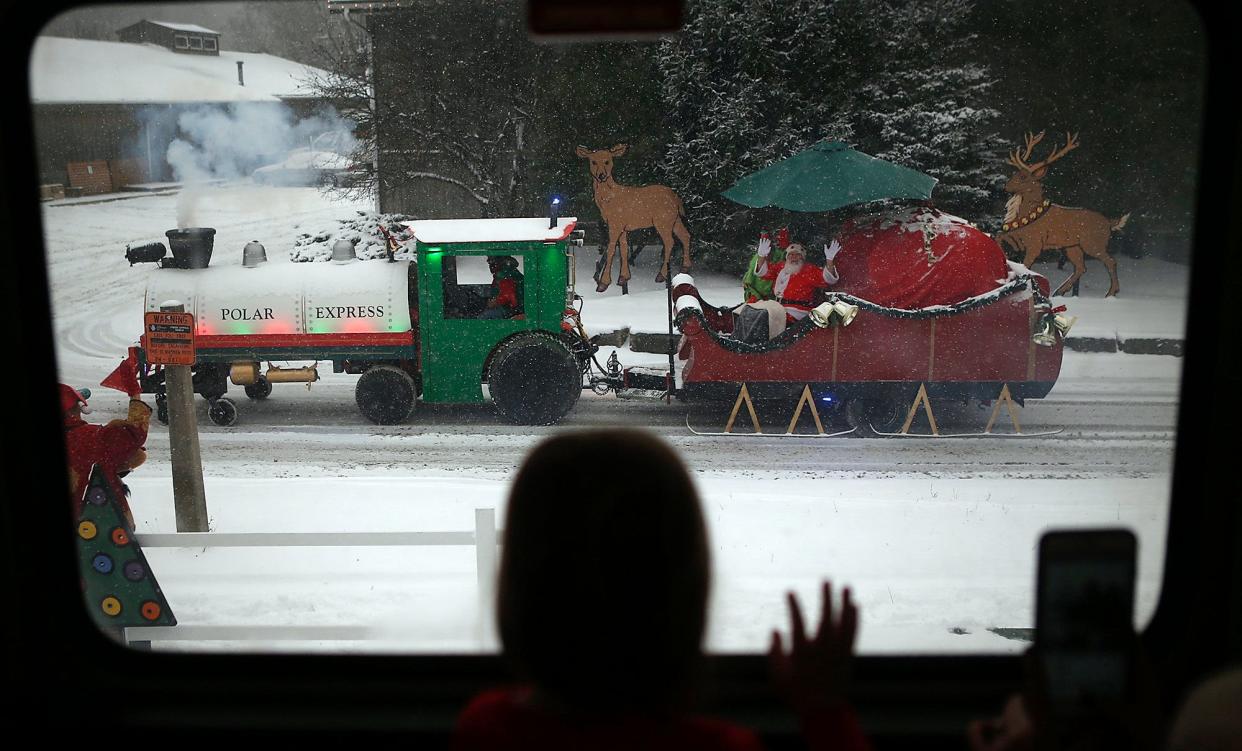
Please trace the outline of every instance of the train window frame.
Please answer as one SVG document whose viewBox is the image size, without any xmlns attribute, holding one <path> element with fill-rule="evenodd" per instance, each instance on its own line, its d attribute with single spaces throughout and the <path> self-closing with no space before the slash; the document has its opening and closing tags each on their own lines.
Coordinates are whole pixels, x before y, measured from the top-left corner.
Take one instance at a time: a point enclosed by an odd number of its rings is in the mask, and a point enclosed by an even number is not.
<svg viewBox="0 0 1242 751">
<path fill-rule="evenodd" d="M 10 592 L 24 616 L 5 618 L 6 651 L 28 685 L 13 710 L 16 716 L 45 719 L 56 708 L 62 733 L 87 733 L 87 727 L 65 728 L 69 697 L 81 697 L 103 685 L 125 700 L 110 704 L 112 725 L 197 738 L 244 728 L 312 739 L 362 731 L 441 736 L 467 697 L 482 686 L 505 679 L 499 656 L 406 656 L 146 653 L 117 646 L 94 627 L 81 604 L 72 540 L 63 505 L 45 501 L 65 464 L 56 410 L 54 353 L 42 221 L 38 202 L 33 128 L 29 110 L 0 124 L 0 157 L 4 182 L 0 209 L 12 247 L 31 249 L 13 256 L 3 282 L 4 320 L 15 322 L 9 352 L 21 353 L 24 365 L 15 369 L 15 424 L 23 426 L 20 442 L 6 438 L 4 525 Z M 1222 292 L 1239 271 L 1239 240 L 1220 216 L 1242 217 L 1231 196 L 1242 184 L 1239 168 L 1238 102 L 1228 77 L 1238 53 L 1229 40 L 1230 13 L 1202 0 L 1190 0 L 1205 22 L 1206 81 L 1184 365 L 1179 404 L 1164 573 L 1159 603 L 1144 636 L 1160 669 L 1182 677 L 1180 688 L 1227 648 L 1239 624 L 1236 511 L 1229 506 L 1227 469 L 1198 466 L 1221 428 L 1212 406 L 1225 374 L 1229 343 L 1219 336 L 1227 322 L 1238 328 Z M 893 740 L 921 734 L 960 740 L 962 717 L 994 709 L 1002 692 L 1019 684 L 1020 660 L 1014 656 L 870 656 L 858 660 L 856 698 L 868 727 Z M 709 664 L 718 685 L 709 709 L 771 732 L 787 732 L 792 725 L 769 694 L 762 655 L 712 656 Z M 25 70 L 37 32 L 56 14 L 83 4 L 55 0 L 35 7 L 6 8 L 18 43 L 6 46 L 10 69 Z M 1202 573 L 1222 564 L 1231 575 L 1216 594 L 1233 604 L 1225 619 L 1212 622 L 1212 603 L 1204 599 L 1206 588 L 1222 584 L 1203 580 Z M 30 107 L 28 80 L 20 75 L 14 86 L 20 107 Z M 1209 266 L 1207 248 L 1227 249 L 1220 264 Z M 1205 629 L 1202 639 L 1184 639 L 1192 629 Z M 27 468 L 52 467 L 40 478 Z"/>
</svg>

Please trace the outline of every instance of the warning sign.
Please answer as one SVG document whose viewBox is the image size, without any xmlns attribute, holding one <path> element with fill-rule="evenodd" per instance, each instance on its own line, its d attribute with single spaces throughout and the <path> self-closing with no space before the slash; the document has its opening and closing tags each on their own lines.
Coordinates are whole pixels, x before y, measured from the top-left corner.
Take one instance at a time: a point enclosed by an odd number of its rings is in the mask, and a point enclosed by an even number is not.
<svg viewBox="0 0 1242 751">
<path fill-rule="evenodd" d="M 152 364 L 169 365 L 193 365 L 195 360 L 194 323 L 192 313 L 170 312 L 146 312 L 145 317 L 144 337 L 146 348 L 146 361 Z"/>
</svg>

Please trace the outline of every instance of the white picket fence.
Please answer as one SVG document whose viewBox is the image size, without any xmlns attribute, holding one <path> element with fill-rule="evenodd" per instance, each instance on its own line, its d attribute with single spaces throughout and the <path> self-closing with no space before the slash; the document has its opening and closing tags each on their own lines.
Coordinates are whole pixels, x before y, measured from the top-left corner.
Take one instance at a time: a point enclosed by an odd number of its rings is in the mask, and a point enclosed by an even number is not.
<svg viewBox="0 0 1242 751">
<path fill-rule="evenodd" d="M 475 509 L 474 529 L 470 531 L 416 532 L 320 532 L 156 533 L 135 535 L 137 541 L 143 549 L 170 548 L 305 547 L 339 547 L 474 546 L 476 554 L 476 575 L 478 587 L 481 639 L 489 640 L 490 614 L 493 606 L 500 534 L 497 530 L 495 508 Z M 125 642 L 135 645 L 148 645 L 153 642 L 231 641 L 363 641 L 374 638 L 374 630 L 367 626 L 229 625 L 208 625 L 181 624 L 170 627 L 137 627 L 124 629 Z"/>
</svg>

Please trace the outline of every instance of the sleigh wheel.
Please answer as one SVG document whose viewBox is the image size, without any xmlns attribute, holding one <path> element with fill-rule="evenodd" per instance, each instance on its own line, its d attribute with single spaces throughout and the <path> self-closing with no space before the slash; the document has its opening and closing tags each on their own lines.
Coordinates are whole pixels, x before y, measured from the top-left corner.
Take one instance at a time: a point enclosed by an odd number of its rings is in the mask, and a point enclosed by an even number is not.
<svg viewBox="0 0 1242 751">
<path fill-rule="evenodd" d="M 232 425 L 236 422 L 237 416 L 237 409 L 234 403 L 230 399 L 221 397 L 214 400 L 209 404 L 208 415 L 210 420 L 216 425 L 223 427 L 227 427 Z"/>
<path fill-rule="evenodd" d="M 487 375 L 489 390 L 497 409 L 505 419 L 516 424 L 539 425 L 555 424 L 574 407 L 582 391 L 581 371 L 573 352 L 560 340 L 546 333 L 532 332 L 516 336 L 499 345 L 492 356 Z"/>
<path fill-rule="evenodd" d="M 272 393 L 272 384 L 263 376 L 259 376 L 255 383 L 246 385 L 244 391 L 247 397 L 253 400 L 262 400 L 267 398 Z"/>
<path fill-rule="evenodd" d="M 355 391 L 356 402 L 362 415 L 374 423 L 384 425 L 397 424 L 409 418 L 415 407 L 417 395 L 417 389 L 413 378 L 402 369 L 392 366 L 376 366 L 366 371 L 358 380 Z"/>
<path fill-rule="evenodd" d="M 847 424 L 854 429 L 856 435 L 867 437 L 876 437 L 880 433 L 888 433 L 896 431 L 901 427 L 903 416 L 901 406 L 894 400 L 883 398 L 869 398 L 855 397 L 847 403 L 844 411 Z"/>
</svg>

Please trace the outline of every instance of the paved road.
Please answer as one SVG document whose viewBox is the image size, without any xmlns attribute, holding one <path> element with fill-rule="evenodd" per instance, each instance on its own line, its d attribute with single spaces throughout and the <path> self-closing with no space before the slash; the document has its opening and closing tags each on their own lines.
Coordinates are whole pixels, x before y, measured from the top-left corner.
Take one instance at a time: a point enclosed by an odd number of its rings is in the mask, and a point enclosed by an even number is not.
<svg viewBox="0 0 1242 751">
<path fill-rule="evenodd" d="M 508 473 L 537 439 L 561 430 L 608 426 L 640 426 L 654 430 L 679 448 L 683 457 L 695 470 L 750 470 L 767 472 L 926 473 L 955 476 L 1005 475 L 1056 478 L 1095 477 L 1144 477 L 1168 471 L 1172 455 L 1176 405 L 1172 394 L 1110 397 L 1065 386 L 1063 395 L 1056 391 L 1046 400 L 1029 402 L 1021 414 L 1025 432 L 1063 429 L 1058 435 L 1022 438 L 911 438 L 695 436 L 686 429 L 687 415 L 699 430 L 720 430 L 728 413 L 720 410 L 689 410 L 686 405 L 626 401 L 586 393 L 570 416 L 557 427 L 512 426 L 500 421 L 490 406 L 453 407 L 420 405 L 408 424 L 378 427 L 363 420 L 353 403 L 353 377 L 331 375 L 308 391 L 303 385 L 278 386 L 271 398 L 258 403 L 236 394 L 240 422 L 227 429 L 209 424 L 200 400 L 200 423 L 205 467 L 213 474 L 348 474 L 355 471 L 388 470 L 415 472 L 434 470 Z M 987 410 L 944 407 L 938 416 L 944 430 L 979 430 L 987 420 Z M 166 455 L 166 432 L 158 426 L 151 437 L 153 467 Z M 788 414 L 770 420 L 768 430 L 784 430 Z M 801 430 L 812 429 L 804 415 Z M 620 459 L 600 457 L 604 464 Z"/>
</svg>

